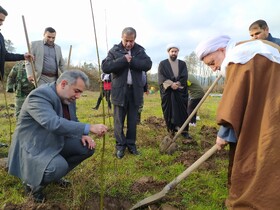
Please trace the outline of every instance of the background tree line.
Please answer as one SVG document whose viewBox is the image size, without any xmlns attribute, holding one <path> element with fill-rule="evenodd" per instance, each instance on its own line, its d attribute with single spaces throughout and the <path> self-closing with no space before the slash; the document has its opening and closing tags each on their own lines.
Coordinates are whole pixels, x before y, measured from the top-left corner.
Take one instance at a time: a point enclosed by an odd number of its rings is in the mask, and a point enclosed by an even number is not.
<svg viewBox="0 0 280 210">
<path fill-rule="evenodd" d="M 217 76 L 210 68 L 200 61 L 193 51 L 191 54 L 184 57 L 184 61 L 186 62 L 189 73 L 194 75 L 200 82 L 201 85 L 205 90 L 213 83 Z M 69 69 L 78 69 L 83 71 L 89 76 L 91 87 L 90 85 L 90 90 L 96 91 L 100 91 L 100 74 L 98 66 L 91 63 L 83 62 L 85 63 L 74 66 L 70 64 Z M 158 73 L 152 74 L 149 71 L 147 75 L 148 83 L 149 87 L 154 87 L 155 91 L 159 89 L 157 81 L 158 79 Z M 5 62 L 5 77 L 6 79 L 15 62 Z M 15 49 L 11 40 L 5 40 L 5 44 L 7 51 L 11 52 L 15 52 Z M 224 80 L 223 77 L 219 82 L 214 91 L 217 92 L 222 92 L 223 88 Z M 69 63 L 68 62 L 68 58 L 65 58 L 65 64 Z"/>
</svg>

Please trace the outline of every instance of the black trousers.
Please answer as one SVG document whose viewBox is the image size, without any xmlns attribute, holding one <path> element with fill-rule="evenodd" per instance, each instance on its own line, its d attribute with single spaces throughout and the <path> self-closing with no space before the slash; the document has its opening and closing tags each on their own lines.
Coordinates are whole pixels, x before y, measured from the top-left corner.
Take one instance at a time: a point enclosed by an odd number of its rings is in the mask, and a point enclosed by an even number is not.
<svg viewBox="0 0 280 210">
<path fill-rule="evenodd" d="M 199 99 L 190 99 L 188 102 L 188 115 L 190 115 L 196 107 L 202 98 L 197 98 Z M 191 117 L 190 123 L 196 123 L 196 121 L 197 111 L 192 118 Z"/>
<path fill-rule="evenodd" d="M 229 151 L 228 155 L 229 159 L 228 170 L 228 189 L 230 189 L 231 183 L 231 177 L 233 164 L 234 160 L 235 152 L 237 144 L 235 143 L 229 142 Z"/>
<path fill-rule="evenodd" d="M 111 109 L 111 103 L 110 99 L 111 91 L 109 90 L 104 90 L 103 88 L 103 93 L 102 91 L 97 101 L 97 103 L 95 107 L 97 110 L 99 107 L 103 97 L 105 97 L 106 100 L 108 104 L 109 109 Z"/>
<path fill-rule="evenodd" d="M 133 87 L 127 87 L 127 92 L 125 98 L 125 102 L 124 106 L 122 106 L 114 105 L 114 135 L 116 139 L 116 149 L 119 150 L 125 150 L 127 146 L 129 150 L 135 150 L 136 148 L 136 133 L 137 121 L 137 117 L 139 106 L 135 105 L 133 93 Z M 127 118 L 126 123 L 127 121 L 126 135 L 124 135 L 124 126 L 125 118 Z"/>
<path fill-rule="evenodd" d="M 83 147 L 81 140 L 79 139 L 69 138 L 65 138 L 65 142 L 64 147 L 62 150 L 58 155 L 54 157 L 45 170 L 43 178 L 41 185 L 45 185 L 55 181 L 58 181 L 60 179 L 73 169 L 78 165 L 84 160 L 90 157 L 94 154 L 94 150 L 92 150 L 88 149 L 87 145 Z"/>
</svg>

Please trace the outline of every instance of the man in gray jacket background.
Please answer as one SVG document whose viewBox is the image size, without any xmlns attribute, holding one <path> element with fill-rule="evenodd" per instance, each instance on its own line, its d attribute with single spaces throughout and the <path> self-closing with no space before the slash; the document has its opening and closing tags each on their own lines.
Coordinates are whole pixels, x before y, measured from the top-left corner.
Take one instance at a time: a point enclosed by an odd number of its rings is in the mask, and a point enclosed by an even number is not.
<svg viewBox="0 0 280 210">
<path fill-rule="evenodd" d="M 51 27 L 47 27 L 44 32 L 44 40 L 35 41 L 31 42 L 31 52 L 35 58 L 34 62 L 36 79 L 39 86 L 46 83 L 50 83 L 57 80 L 59 73 L 62 73 L 65 69 L 65 62 L 63 58 L 60 46 L 54 43 L 56 36 L 56 30 Z M 28 79 L 32 83 L 34 80 L 31 63 L 29 61 L 26 66 Z"/>
</svg>

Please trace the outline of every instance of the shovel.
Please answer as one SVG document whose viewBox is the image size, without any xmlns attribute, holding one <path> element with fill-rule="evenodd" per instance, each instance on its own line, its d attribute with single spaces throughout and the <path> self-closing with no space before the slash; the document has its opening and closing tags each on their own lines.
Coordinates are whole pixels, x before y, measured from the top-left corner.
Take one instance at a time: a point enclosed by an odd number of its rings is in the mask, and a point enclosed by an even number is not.
<svg viewBox="0 0 280 210">
<path fill-rule="evenodd" d="M 205 153 L 195 162 L 190 166 L 182 173 L 178 176 L 171 182 L 164 187 L 163 190 L 155 194 L 144 199 L 133 206 L 130 210 L 133 210 L 138 208 L 155 202 L 159 200 L 165 196 L 171 189 L 175 188 L 175 186 L 185 178 L 194 170 L 198 167 L 204 162 L 217 151 L 217 146 L 215 145 Z"/>
<path fill-rule="evenodd" d="M 169 136 L 165 136 L 163 140 L 160 144 L 160 152 L 162 153 L 171 154 L 175 152 L 177 148 L 177 144 L 175 142 L 178 137 L 183 131 L 190 121 L 202 104 L 206 99 L 211 92 L 222 76 L 221 73 L 215 80 L 204 95 L 203 97 L 192 112 L 188 117 L 184 123 L 173 138 L 172 140 Z"/>
</svg>

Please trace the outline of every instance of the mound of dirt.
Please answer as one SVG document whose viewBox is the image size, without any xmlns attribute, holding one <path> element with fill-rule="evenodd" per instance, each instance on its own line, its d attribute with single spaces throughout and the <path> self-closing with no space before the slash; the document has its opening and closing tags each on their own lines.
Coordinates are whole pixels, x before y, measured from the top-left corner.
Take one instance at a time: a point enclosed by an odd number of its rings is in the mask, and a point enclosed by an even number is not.
<svg viewBox="0 0 280 210">
<path fill-rule="evenodd" d="M 188 140 L 182 140 L 183 145 L 184 146 L 180 147 L 181 153 L 174 161 L 175 162 L 179 162 L 183 164 L 186 168 L 190 166 L 197 160 L 209 149 L 214 145 L 216 140 L 217 134 L 218 131 L 216 127 L 212 127 L 204 125 L 201 128 L 200 133 L 201 135 L 200 144 L 193 140 L 189 140 L 187 143 Z M 228 154 L 226 150 L 222 150 L 217 152 L 200 166 L 200 169 L 207 170 L 215 170 L 216 166 L 215 161 L 215 157 L 218 156 L 221 158 L 227 158 L 227 154 Z"/>
<path fill-rule="evenodd" d="M 106 210 L 126 210 L 130 208 L 131 208 L 132 205 L 128 200 L 117 197 L 116 198 L 112 197 L 104 197 L 103 203 L 104 203 L 103 209 Z M 100 195 L 93 195 L 83 206 L 83 210 L 96 210 L 100 209 Z"/>
<path fill-rule="evenodd" d="M 158 118 L 154 116 L 152 116 L 143 121 L 143 123 L 154 126 L 154 127 L 159 128 L 166 128 L 166 124 L 163 118 Z"/>
<path fill-rule="evenodd" d="M 67 210 L 69 209 L 62 205 L 64 204 L 52 204 L 47 202 L 42 204 L 38 204 L 31 201 L 30 201 L 23 204 L 14 204 L 8 203 L 3 206 L 3 210 Z M 103 201 L 104 205 L 104 210 L 126 210 L 130 208 L 131 208 L 132 204 L 128 201 L 120 198 L 106 197 L 105 197 Z M 100 195 L 93 195 L 91 198 L 86 201 L 87 202 L 82 205 L 83 206 L 82 210 L 96 210 L 100 209 Z"/>
<path fill-rule="evenodd" d="M 154 180 L 153 177 L 143 177 L 141 178 L 135 182 L 134 183 L 131 188 L 133 194 L 141 193 L 145 192 L 158 191 L 162 190 L 163 188 L 167 183 L 168 182 L 158 181 Z"/>
<path fill-rule="evenodd" d="M 207 125 L 202 125 L 200 132 L 201 136 L 201 141 L 200 139 L 201 147 L 204 148 L 208 148 L 215 144 L 216 139 L 218 131 L 216 127 L 206 126 Z"/>
<path fill-rule="evenodd" d="M 31 202 L 26 202 L 28 203 L 20 204 L 14 204 L 8 203 L 3 206 L 3 210 L 66 210 L 68 209 L 61 204 L 48 204 L 46 203 L 42 204 L 38 204 Z"/>
</svg>

